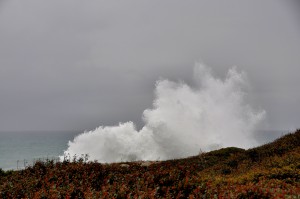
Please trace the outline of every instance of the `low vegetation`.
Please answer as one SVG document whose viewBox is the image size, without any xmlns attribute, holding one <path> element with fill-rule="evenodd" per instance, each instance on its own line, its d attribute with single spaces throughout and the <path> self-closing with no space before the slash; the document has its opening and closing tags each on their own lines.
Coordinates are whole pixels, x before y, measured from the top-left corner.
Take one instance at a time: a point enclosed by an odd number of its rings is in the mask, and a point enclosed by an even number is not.
<svg viewBox="0 0 300 199">
<path fill-rule="evenodd" d="M 20 171 L 6 171 L 0 170 L 0 198 L 300 198 L 300 129 L 294 133 L 286 135 L 268 144 L 248 150 L 231 147 L 218 150 L 183 159 L 155 162 L 133 162 L 106 164 L 102 164 L 95 162 L 87 162 L 85 158 L 74 158 L 75 161 L 66 161 L 55 163 L 53 161 L 39 162 L 32 166 Z"/>
</svg>

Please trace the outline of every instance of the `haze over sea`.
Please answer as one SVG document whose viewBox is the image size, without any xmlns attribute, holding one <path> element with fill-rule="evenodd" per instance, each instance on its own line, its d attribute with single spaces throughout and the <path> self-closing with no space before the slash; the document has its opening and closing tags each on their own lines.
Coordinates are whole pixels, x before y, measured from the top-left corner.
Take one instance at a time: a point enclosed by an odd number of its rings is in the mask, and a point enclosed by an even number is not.
<svg viewBox="0 0 300 199">
<path fill-rule="evenodd" d="M 69 140 L 73 140 L 74 137 L 82 132 L 71 131 L 69 132 L 0 132 L 0 168 L 7 170 L 12 169 L 17 170 L 17 161 L 19 160 L 18 166 L 19 170 L 24 168 L 24 158 L 28 165 L 32 165 L 33 161 L 40 158 L 43 159 L 57 157 L 64 154 L 63 153 L 67 148 Z M 265 139 L 271 137 L 275 139 L 288 131 L 262 131 L 257 134 L 257 138 L 262 144 L 271 141 Z"/>
<path fill-rule="evenodd" d="M 67 149 L 68 141 L 73 139 L 76 135 L 80 133 L 75 131 L 65 132 L 44 132 L 39 131 L 35 132 L 0 132 L 0 168 L 5 170 L 12 169 L 17 169 L 17 166 L 20 169 L 24 168 L 24 160 L 27 162 L 26 165 L 32 165 L 33 161 L 40 158 L 42 159 L 58 157 L 59 155 L 63 155 L 63 151 Z M 18 165 L 17 165 L 17 161 L 19 161 Z"/>
</svg>

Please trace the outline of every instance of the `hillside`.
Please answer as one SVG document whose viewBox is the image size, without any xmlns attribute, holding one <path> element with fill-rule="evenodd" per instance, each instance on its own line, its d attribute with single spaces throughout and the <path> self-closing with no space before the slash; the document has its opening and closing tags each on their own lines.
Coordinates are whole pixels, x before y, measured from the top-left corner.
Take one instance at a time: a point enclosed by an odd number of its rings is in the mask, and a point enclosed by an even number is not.
<svg viewBox="0 0 300 199">
<path fill-rule="evenodd" d="M 130 162 L 124 163 L 102 164 L 95 162 L 86 162 L 82 159 L 72 162 L 66 161 L 55 164 L 51 161 L 37 163 L 33 166 L 20 171 L 0 171 L 0 198 L 138 198 L 138 195 L 142 198 L 276 198 L 300 198 L 300 129 L 293 133 L 284 136 L 271 143 L 247 150 L 231 147 L 218 150 L 183 159 L 172 160 L 157 162 Z"/>
</svg>

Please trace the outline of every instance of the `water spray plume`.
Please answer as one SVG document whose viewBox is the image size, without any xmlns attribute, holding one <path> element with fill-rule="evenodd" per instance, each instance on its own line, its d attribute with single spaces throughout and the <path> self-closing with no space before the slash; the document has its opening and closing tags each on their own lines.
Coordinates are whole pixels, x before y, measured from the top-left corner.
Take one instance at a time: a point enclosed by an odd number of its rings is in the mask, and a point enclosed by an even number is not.
<svg viewBox="0 0 300 199">
<path fill-rule="evenodd" d="M 206 151 L 222 147 L 227 147 L 232 146 L 244 148 L 254 147 L 257 144 L 254 138 L 254 133 L 260 122 L 264 119 L 265 111 L 263 110 L 256 111 L 250 105 L 245 102 L 245 88 L 247 84 L 245 73 L 239 72 L 234 68 L 229 70 L 224 80 L 217 78 L 212 75 L 211 69 L 202 64 L 196 64 L 194 71 L 194 76 L 195 86 L 190 86 L 182 82 L 176 82 L 165 80 L 156 81 L 155 96 L 152 109 L 146 109 L 143 113 L 144 127 L 138 131 L 133 122 L 120 123 L 118 126 L 101 126 L 92 131 L 85 132 L 75 137 L 73 141 L 69 141 L 68 148 L 64 153 L 72 156 L 75 154 L 88 154 L 91 160 L 97 160 L 100 162 L 113 162 L 143 160 L 162 160 L 178 158 L 190 156 L 198 154 L 200 149 Z"/>
</svg>

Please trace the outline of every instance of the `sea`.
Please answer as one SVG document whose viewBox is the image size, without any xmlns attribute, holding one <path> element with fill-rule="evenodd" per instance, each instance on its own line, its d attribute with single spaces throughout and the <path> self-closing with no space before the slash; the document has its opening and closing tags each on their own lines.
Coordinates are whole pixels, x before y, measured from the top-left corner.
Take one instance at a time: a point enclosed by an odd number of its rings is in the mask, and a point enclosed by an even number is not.
<svg viewBox="0 0 300 199">
<path fill-rule="evenodd" d="M 58 161 L 59 156 L 63 156 L 65 150 L 67 149 L 69 140 L 73 140 L 75 136 L 82 132 L 71 131 L 65 132 L 40 132 L 0 132 L 0 168 L 4 170 L 19 170 L 32 165 L 38 160 L 42 161 L 51 160 Z"/>
<path fill-rule="evenodd" d="M 75 136 L 83 132 L 69 131 L 67 132 L 0 132 L 0 168 L 4 170 L 18 170 L 23 169 L 34 164 L 38 160 L 42 161 L 51 160 L 58 161 L 59 156 L 63 156 L 65 151 L 68 146 L 68 142 L 73 140 Z M 270 142 L 282 136 L 287 133 L 293 131 L 261 131 L 255 134 L 256 140 L 260 141 L 260 145 Z"/>
</svg>

